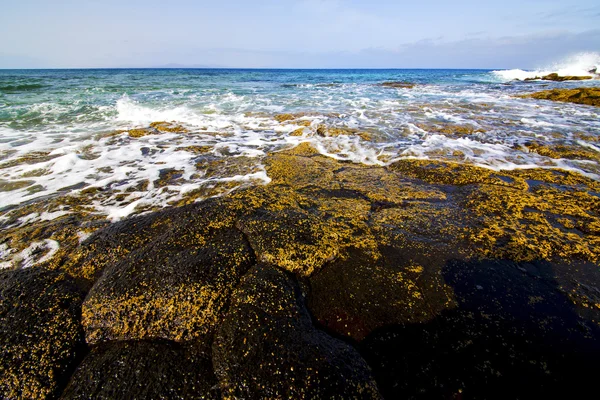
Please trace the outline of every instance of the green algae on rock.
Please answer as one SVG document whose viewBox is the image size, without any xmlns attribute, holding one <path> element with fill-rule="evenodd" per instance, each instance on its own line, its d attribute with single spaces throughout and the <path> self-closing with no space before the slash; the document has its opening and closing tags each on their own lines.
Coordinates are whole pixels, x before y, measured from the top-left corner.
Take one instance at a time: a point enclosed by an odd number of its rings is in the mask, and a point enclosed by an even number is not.
<svg viewBox="0 0 600 400">
<path fill-rule="evenodd" d="M 587 105 L 600 106 L 600 88 L 576 88 L 572 89 L 555 89 L 519 96 L 523 98 L 530 98 L 542 100 L 549 100 L 561 102 L 568 102 Z"/>
</svg>

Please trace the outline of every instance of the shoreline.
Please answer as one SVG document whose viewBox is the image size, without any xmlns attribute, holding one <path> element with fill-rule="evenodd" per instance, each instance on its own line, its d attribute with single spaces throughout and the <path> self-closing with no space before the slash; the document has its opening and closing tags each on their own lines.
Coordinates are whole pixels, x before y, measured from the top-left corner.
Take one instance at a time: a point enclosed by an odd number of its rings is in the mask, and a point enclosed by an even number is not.
<svg viewBox="0 0 600 400">
<path fill-rule="evenodd" d="M 267 156 L 266 167 L 271 183 L 234 192 L 228 196 L 130 218 L 103 228 L 84 241 L 60 248 L 52 260 L 29 269 L 0 271 L 1 315 L 14 315 L 2 321 L 3 373 L 0 389 L 9 396 L 46 397 L 78 398 L 101 392 L 130 398 L 138 384 L 147 385 L 148 396 L 256 396 L 260 393 L 286 397 L 340 395 L 370 398 L 427 395 L 494 397 L 584 392 L 592 386 L 596 360 L 592 356 L 600 346 L 600 298 L 593 290 L 600 286 L 598 266 L 600 244 L 600 183 L 574 173 L 557 170 L 520 170 L 499 172 L 448 162 L 405 160 L 386 167 L 360 165 L 324 157 L 307 143 Z M 24 364 L 16 361 L 25 348 L 40 349 Z M 156 368 L 155 351 L 170 354 Z M 16 337 L 10 332 L 30 332 L 30 336 Z M 131 373 L 136 365 L 144 371 L 141 375 Z M 46 378 L 50 370 L 58 372 L 49 382 Z M 14 291 L 15 284 L 29 297 Z M 15 307 L 19 298 L 30 300 Z"/>
</svg>

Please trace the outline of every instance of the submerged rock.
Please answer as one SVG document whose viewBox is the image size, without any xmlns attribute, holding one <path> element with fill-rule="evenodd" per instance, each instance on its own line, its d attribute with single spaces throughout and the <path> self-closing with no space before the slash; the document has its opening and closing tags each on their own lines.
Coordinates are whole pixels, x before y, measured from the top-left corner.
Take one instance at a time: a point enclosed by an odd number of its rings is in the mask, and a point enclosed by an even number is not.
<svg viewBox="0 0 600 400">
<path fill-rule="evenodd" d="M 600 88 L 576 88 L 574 89 L 555 89 L 519 96 L 523 98 L 530 98 L 544 100 L 548 100 L 581 104 L 596 106 L 600 106 Z"/>
<path fill-rule="evenodd" d="M 260 264 L 249 271 L 234 294 L 229 312 L 217 333 L 213 347 L 215 372 L 219 378 L 224 397 L 243 398 L 354 398 L 375 399 L 380 398 L 376 385 L 371 376 L 369 367 L 351 346 L 324 333 L 313 326 L 310 316 L 304 305 L 304 298 L 300 287 L 289 275 L 275 267 Z"/>
<path fill-rule="evenodd" d="M 220 398 L 212 368 L 210 352 L 204 352 L 193 345 L 182 345 L 167 341 L 135 341 L 131 342 L 111 342 L 94 347 L 78 367 L 66 389 L 62 394 L 61 399 L 140 399 L 178 398 L 193 399 L 215 399 Z"/>
<path fill-rule="evenodd" d="M 76 365 L 77 358 L 83 355 L 86 351 L 82 327 L 79 322 L 81 305 L 84 295 L 64 273 L 52 272 L 39 268 L 8 271 L 0 271 L 0 398 L 13 399 L 42 399 L 54 397 L 58 394 L 68 379 L 70 370 Z"/>
<path fill-rule="evenodd" d="M 402 88 L 409 89 L 414 88 L 415 84 L 410 82 L 396 81 L 387 81 L 389 82 L 384 82 L 377 85 L 379 86 L 393 88 Z"/>
</svg>

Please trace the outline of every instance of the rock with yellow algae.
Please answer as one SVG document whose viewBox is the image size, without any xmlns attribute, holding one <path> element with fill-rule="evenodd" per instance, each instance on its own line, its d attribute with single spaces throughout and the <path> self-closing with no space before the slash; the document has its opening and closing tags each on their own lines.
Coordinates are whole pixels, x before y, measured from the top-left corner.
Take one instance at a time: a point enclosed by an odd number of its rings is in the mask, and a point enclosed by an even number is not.
<svg viewBox="0 0 600 400">
<path fill-rule="evenodd" d="M 162 338 L 177 341 L 186 341 L 201 337 L 210 332 L 218 321 L 231 291 L 241 276 L 254 262 L 254 256 L 242 233 L 235 228 L 231 214 L 219 208 L 220 201 L 209 201 L 181 208 L 168 210 L 153 216 L 135 218 L 122 224 L 113 226 L 111 230 L 118 233 L 121 228 L 124 234 L 135 221 L 141 225 L 156 224 L 156 228 L 140 232 L 141 237 L 138 242 L 130 241 L 130 248 L 117 259 L 110 260 L 101 277 L 92 288 L 83 306 L 82 321 L 85 328 L 87 342 L 94 343 L 109 340 L 130 340 L 152 338 Z M 146 232 L 153 236 L 144 237 Z"/>
<path fill-rule="evenodd" d="M 300 287 L 290 275 L 274 267 L 259 264 L 249 271 L 234 294 L 229 312 L 218 330 L 213 347 L 213 364 L 225 398 L 346 398 L 368 399 L 380 398 L 376 383 L 372 380 L 369 367 L 351 346 L 324 333 L 313 326 L 310 315 L 304 305 L 304 298 Z"/>
<path fill-rule="evenodd" d="M 0 271 L 0 398 L 11 399 L 42 399 L 56 397 L 59 393 L 78 357 L 85 353 L 85 344 L 83 330 L 79 322 L 81 305 L 84 295 L 64 273 L 53 272 L 37 268 L 9 271 Z"/>
<path fill-rule="evenodd" d="M 317 135 L 324 137 L 336 137 L 341 135 L 352 136 L 358 136 L 366 141 L 371 141 L 372 137 L 370 133 L 351 128 L 345 127 L 329 127 L 322 124 L 317 127 L 316 131 Z"/>
<path fill-rule="evenodd" d="M 549 100 L 563 102 L 568 102 L 587 105 L 600 106 L 600 88 L 576 88 L 572 89 L 555 89 L 519 96 L 523 98 L 530 98 L 544 100 Z"/>
<path fill-rule="evenodd" d="M 265 211 L 261 210 L 242 219 L 238 222 L 238 226 L 246 235 L 259 260 L 279 267 L 302 276 L 309 276 L 326 264 L 338 256 L 339 250 L 338 235 L 332 226 L 310 214 L 292 210 L 279 212 Z"/>
<path fill-rule="evenodd" d="M 138 138 L 146 136 L 147 135 L 160 133 L 158 131 L 152 128 L 133 128 L 135 129 L 130 129 L 127 131 L 129 136 L 132 138 Z"/>
<path fill-rule="evenodd" d="M 157 122 L 151 122 L 150 127 L 155 129 L 160 132 L 179 133 L 186 133 L 190 131 L 181 125 L 174 122 L 159 121 Z"/>
<path fill-rule="evenodd" d="M 565 144 L 546 145 L 536 142 L 525 143 L 524 147 L 530 151 L 550 158 L 559 159 L 563 158 L 567 159 L 584 160 L 600 161 L 600 153 L 591 149 L 580 146 L 576 146 Z"/>
<path fill-rule="evenodd" d="M 220 398 L 216 379 L 212 370 L 210 351 L 199 349 L 193 344 L 182 345 L 178 343 L 162 340 L 148 341 L 111 342 L 95 346 L 78 367 L 60 399 L 132 399 L 136 398 L 155 399 L 215 399 Z"/>
</svg>

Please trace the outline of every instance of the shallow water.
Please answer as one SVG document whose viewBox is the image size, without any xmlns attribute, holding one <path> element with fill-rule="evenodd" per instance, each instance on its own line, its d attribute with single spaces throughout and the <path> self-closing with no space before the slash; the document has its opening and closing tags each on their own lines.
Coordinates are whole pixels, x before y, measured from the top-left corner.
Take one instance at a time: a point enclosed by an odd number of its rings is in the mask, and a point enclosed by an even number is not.
<svg viewBox="0 0 600 400">
<path fill-rule="evenodd" d="M 261 161 L 269 153 L 309 141 L 326 156 L 368 164 L 386 165 L 402 158 L 449 160 L 499 169 L 544 167 L 574 170 L 594 179 L 600 178 L 600 169 L 594 156 L 600 152 L 600 109 L 588 106 L 517 98 L 513 96 L 552 88 L 596 86 L 598 81 L 570 82 L 514 82 L 511 73 L 477 70 L 162 70 L 88 70 L 0 71 L 0 221 L 6 228 L 61 217 L 73 212 L 84 212 L 114 221 L 135 213 L 159 209 L 165 206 L 223 194 L 240 187 L 270 182 Z M 554 158 L 538 154 L 526 146 L 532 142 L 545 146 L 564 146 L 585 151 L 592 156 L 581 159 Z M 130 129 L 147 127 L 153 121 L 174 121 L 184 129 L 138 136 L 130 134 Z M 386 81 L 404 81 L 416 84 L 413 88 L 393 88 L 377 85 Z M 334 136 L 319 131 L 320 126 L 344 128 Z M 275 115 L 294 112 L 296 120 L 279 122 Z M 71 196 L 78 201 L 56 201 Z"/>
</svg>

